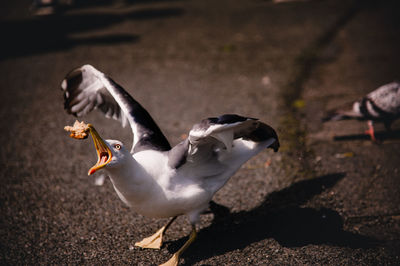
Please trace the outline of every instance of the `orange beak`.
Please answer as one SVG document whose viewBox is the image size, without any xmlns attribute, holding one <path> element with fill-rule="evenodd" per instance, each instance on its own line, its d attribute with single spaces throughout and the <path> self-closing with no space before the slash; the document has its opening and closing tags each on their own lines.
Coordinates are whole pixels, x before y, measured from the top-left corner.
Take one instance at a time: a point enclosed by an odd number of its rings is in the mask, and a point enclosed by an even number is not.
<svg viewBox="0 0 400 266">
<path fill-rule="evenodd" d="M 91 175 L 108 164 L 111 161 L 112 157 L 112 153 L 110 149 L 109 149 L 107 145 L 94 128 L 91 124 L 88 124 L 89 130 L 94 142 L 94 143 L 98 158 L 97 162 L 94 166 L 89 169 L 88 175 Z"/>
</svg>

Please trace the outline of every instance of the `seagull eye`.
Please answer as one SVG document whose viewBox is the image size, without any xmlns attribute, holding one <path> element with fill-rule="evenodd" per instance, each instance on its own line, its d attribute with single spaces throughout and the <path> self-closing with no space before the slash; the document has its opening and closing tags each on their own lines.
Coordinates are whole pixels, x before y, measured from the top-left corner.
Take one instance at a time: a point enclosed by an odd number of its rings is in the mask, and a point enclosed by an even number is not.
<svg viewBox="0 0 400 266">
<path fill-rule="evenodd" d="M 121 148 L 121 145 L 120 144 L 116 144 L 114 147 L 118 150 L 122 149 Z"/>
</svg>

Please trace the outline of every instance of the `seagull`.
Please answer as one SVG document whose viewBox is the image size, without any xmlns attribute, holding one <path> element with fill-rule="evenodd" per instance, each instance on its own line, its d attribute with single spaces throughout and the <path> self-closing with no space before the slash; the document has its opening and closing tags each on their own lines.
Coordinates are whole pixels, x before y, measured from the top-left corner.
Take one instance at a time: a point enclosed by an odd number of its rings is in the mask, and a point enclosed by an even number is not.
<svg viewBox="0 0 400 266">
<path fill-rule="evenodd" d="M 352 119 L 363 120 L 367 120 L 368 126 L 368 130 L 364 133 L 370 135 L 372 141 L 376 142 L 373 124 L 375 122 L 383 122 L 387 131 L 391 131 L 391 124 L 400 117 L 400 82 L 392 82 L 387 84 L 383 85 L 352 104 L 352 108 L 342 109 L 337 109 L 329 112 L 327 116 L 322 119 L 323 122 L 330 121 L 334 121 Z"/>
<path fill-rule="evenodd" d="M 204 119 L 193 126 L 185 140 L 172 147 L 148 112 L 129 94 L 109 77 L 90 65 L 83 65 L 67 74 L 61 85 L 64 96 L 64 107 L 68 113 L 80 117 L 96 109 L 104 113 L 106 117 L 118 120 L 125 126 L 129 123 L 133 134 L 133 144 L 130 150 L 119 140 L 103 140 L 93 126 L 89 124 L 89 130 L 93 139 L 98 158 L 97 163 L 89 169 L 88 176 L 101 169 L 107 173 L 119 198 L 136 212 L 147 217 L 158 218 L 171 218 L 168 223 L 154 234 L 134 244 L 142 248 L 161 248 L 163 235 L 178 215 L 186 215 L 190 222 L 192 229 L 188 239 L 184 244 L 164 265 L 178 265 L 180 256 L 195 239 L 197 234 L 196 225 L 200 221 L 200 216 L 208 207 L 213 196 L 245 162 L 266 148 L 271 148 L 276 152 L 279 148 L 278 136 L 273 128 L 257 119 L 233 114 L 228 114 Z"/>
</svg>

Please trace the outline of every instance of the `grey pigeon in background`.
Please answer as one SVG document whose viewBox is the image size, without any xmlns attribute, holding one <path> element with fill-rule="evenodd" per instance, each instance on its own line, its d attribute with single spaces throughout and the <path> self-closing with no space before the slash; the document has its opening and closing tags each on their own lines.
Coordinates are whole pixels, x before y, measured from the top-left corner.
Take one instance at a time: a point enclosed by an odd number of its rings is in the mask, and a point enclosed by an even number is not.
<svg viewBox="0 0 400 266">
<path fill-rule="evenodd" d="M 352 106 L 346 109 L 339 109 L 329 112 L 327 116 L 323 118 L 323 122 L 330 121 L 334 121 L 352 119 L 363 120 L 367 120 L 369 128 L 365 133 L 371 136 L 372 141 L 376 141 L 373 125 L 373 122 L 383 122 L 387 130 L 391 130 L 391 124 L 400 117 L 400 82 L 393 82 L 382 86 L 371 92 L 361 99 L 353 103 Z"/>
</svg>

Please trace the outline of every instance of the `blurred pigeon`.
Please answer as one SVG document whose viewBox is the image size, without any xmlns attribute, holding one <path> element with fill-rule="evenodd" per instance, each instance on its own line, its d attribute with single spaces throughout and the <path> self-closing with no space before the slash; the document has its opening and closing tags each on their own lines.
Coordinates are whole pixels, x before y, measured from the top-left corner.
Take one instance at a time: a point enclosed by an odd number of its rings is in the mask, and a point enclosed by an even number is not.
<svg viewBox="0 0 400 266">
<path fill-rule="evenodd" d="M 382 86 L 371 92 L 361 99 L 353 103 L 352 106 L 346 109 L 337 109 L 329 112 L 327 116 L 323 118 L 323 122 L 330 121 L 334 121 L 352 119 L 363 120 L 367 120 L 369 129 L 365 133 L 371 136 L 371 141 L 376 141 L 374 131 L 373 122 L 383 122 L 387 130 L 389 131 L 394 120 L 398 119 L 400 116 L 400 82 L 393 82 Z"/>
</svg>

